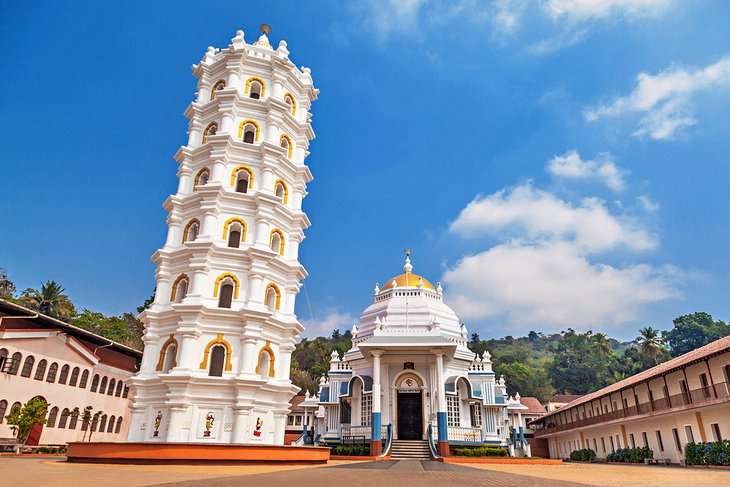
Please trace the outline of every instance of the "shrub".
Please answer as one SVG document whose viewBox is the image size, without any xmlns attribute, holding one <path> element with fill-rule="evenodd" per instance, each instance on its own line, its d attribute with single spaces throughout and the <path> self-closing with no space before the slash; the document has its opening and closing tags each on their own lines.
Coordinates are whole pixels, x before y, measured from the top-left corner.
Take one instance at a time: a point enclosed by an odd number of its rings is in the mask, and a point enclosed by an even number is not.
<svg viewBox="0 0 730 487">
<path fill-rule="evenodd" d="M 607 461 L 612 462 L 635 463 L 643 463 L 645 459 L 653 459 L 653 451 L 647 447 L 637 447 L 635 448 L 627 448 L 619 449 L 607 456 Z"/>
<path fill-rule="evenodd" d="M 332 454 L 339 456 L 370 456 L 370 444 L 341 444 L 336 446 L 332 450 Z"/>
<path fill-rule="evenodd" d="M 452 454 L 456 456 L 474 457 L 493 456 L 508 456 L 507 450 L 503 448 L 495 446 L 464 446 L 460 447 L 451 447 Z"/>
<path fill-rule="evenodd" d="M 715 465 L 730 466 L 730 440 L 723 440 L 718 442 L 698 443 L 690 443 L 685 446 L 685 462 L 689 465 Z"/>
<path fill-rule="evenodd" d="M 596 453 L 591 449 L 581 449 L 579 450 L 575 450 L 570 453 L 570 459 L 576 461 L 581 461 L 590 462 L 594 461 L 596 457 Z"/>
</svg>

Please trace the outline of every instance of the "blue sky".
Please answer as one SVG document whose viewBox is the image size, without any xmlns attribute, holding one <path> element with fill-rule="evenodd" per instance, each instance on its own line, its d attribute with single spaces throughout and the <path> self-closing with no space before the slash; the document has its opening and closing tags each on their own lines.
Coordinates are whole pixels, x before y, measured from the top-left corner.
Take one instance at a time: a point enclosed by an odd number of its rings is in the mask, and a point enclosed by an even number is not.
<svg viewBox="0 0 730 487">
<path fill-rule="evenodd" d="M 294 63 L 310 67 L 321 97 L 313 107 L 315 133 L 308 162 L 315 176 L 304 205 L 312 223 L 299 255 L 310 274 L 296 307 L 311 336 L 349 326 L 371 299 L 372 287 L 400 271 L 404 246 L 413 248 L 415 271 L 444 284 L 447 299 L 471 329 L 487 337 L 571 328 L 600 330 L 620 338 L 632 338 L 640 326 L 670 327 L 672 317 L 700 309 L 730 320 L 730 262 L 727 257 L 730 167 L 727 163 L 730 90 L 730 3 L 722 1 L 636 0 L 458 0 L 408 0 L 400 1 L 342 2 L 173 2 L 127 2 L 123 8 L 101 2 L 5 2 L 0 8 L 0 42 L 6 59 L 0 68 L 0 139 L 2 146 L 0 267 L 6 268 L 20 290 L 51 278 L 62 282 L 76 305 L 113 313 L 135 309 L 154 289 L 154 268 L 149 257 L 163 242 L 166 230 L 162 200 L 176 189 L 174 153 L 186 140 L 184 110 L 193 98 L 195 82 L 190 69 L 209 45 L 225 47 L 239 28 L 252 41 L 261 21 L 273 25 L 272 41 L 287 40 Z"/>
</svg>

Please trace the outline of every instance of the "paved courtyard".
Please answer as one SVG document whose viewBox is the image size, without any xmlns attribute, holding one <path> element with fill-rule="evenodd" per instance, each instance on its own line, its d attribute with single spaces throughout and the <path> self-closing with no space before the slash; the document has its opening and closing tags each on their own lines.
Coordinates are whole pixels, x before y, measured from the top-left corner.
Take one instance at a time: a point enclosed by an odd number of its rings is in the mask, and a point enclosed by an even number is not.
<svg viewBox="0 0 730 487">
<path fill-rule="evenodd" d="M 511 487 L 522 485 L 541 487 L 604 486 L 621 485 L 625 487 L 671 487 L 730 486 L 730 471 L 687 469 L 672 467 L 658 467 L 568 464 L 555 466 L 533 465 L 489 465 L 467 466 L 415 461 L 387 462 L 331 462 L 327 465 L 311 466 L 246 465 L 226 466 L 198 465 L 121 465 L 69 464 L 58 458 L 18 458 L 0 457 L 0 470 L 3 484 L 20 486 L 51 485 L 58 487 L 114 486 L 118 485 L 126 487 L 155 485 L 160 486 L 190 487 L 197 486 L 221 487 L 247 485 L 261 485 L 267 487 L 292 486 L 292 480 L 299 485 L 362 487 L 366 486 L 431 487 L 457 484 L 491 487 Z"/>
</svg>

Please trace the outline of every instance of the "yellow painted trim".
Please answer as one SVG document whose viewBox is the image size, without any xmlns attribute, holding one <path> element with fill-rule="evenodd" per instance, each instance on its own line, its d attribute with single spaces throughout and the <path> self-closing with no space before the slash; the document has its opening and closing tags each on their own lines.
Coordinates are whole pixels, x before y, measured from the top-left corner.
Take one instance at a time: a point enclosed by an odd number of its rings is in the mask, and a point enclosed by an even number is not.
<svg viewBox="0 0 730 487">
<path fill-rule="evenodd" d="M 207 143 L 207 139 L 210 134 L 210 131 L 214 126 L 217 134 L 218 126 L 217 122 L 212 122 L 207 125 L 207 126 L 204 131 L 203 136 L 202 142 L 203 144 Z"/>
<path fill-rule="evenodd" d="M 703 419 L 700 411 L 696 411 L 695 413 L 695 417 L 698 424 L 698 427 L 700 435 L 700 439 L 702 443 L 706 443 L 707 441 L 706 433 L 705 431 Z"/>
<path fill-rule="evenodd" d="M 211 90 L 210 101 L 216 100 L 215 99 L 216 95 L 216 91 L 225 88 L 226 84 L 225 80 L 218 80 L 213 86 Z"/>
<path fill-rule="evenodd" d="M 202 168 L 197 174 L 194 181 L 194 190 L 196 190 L 200 185 L 200 180 L 203 174 L 207 173 L 210 178 L 210 171 L 206 168 Z"/>
<path fill-rule="evenodd" d="M 267 300 L 267 297 L 269 289 L 273 289 L 275 293 L 276 298 L 275 303 L 275 310 L 279 310 L 280 309 L 281 297 L 281 293 L 277 285 L 273 283 L 269 283 L 266 288 L 264 294 L 264 303 L 266 304 Z"/>
<path fill-rule="evenodd" d="M 198 227 L 198 233 L 200 230 L 200 224 L 199 220 L 195 219 L 192 219 L 185 227 L 183 233 L 182 240 L 185 244 L 188 240 L 188 233 L 190 229 L 193 225 L 197 223 Z"/>
<path fill-rule="evenodd" d="M 240 122 L 238 132 L 238 140 L 242 140 L 245 127 L 248 124 L 252 124 L 255 128 L 255 136 L 254 141 L 257 142 L 260 140 L 261 130 L 260 125 L 255 120 L 247 119 Z"/>
<path fill-rule="evenodd" d="M 293 152 L 293 143 L 291 139 L 288 135 L 284 134 L 283 133 L 280 137 L 280 148 L 282 145 L 282 143 L 285 139 L 288 143 L 287 148 L 287 158 L 291 159 Z"/>
<path fill-rule="evenodd" d="M 224 222 L 223 231 L 223 238 L 225 241 L 228 237 L 229 228 L 231 224 L 235 223 L 239 223 L 242 227 L 241 243 L 246 242 L 247 227 L 246 222 L 242 218 L 238 217 L 231 217 Z"/>
<path fill-rule="evenodd" d="M 283 180 L 279 179 L 278 178 L 275 182 L 274 187 L 274 192 L 276 195 L 278 185 L 281 185 L 283 189 L 283 196 L 282 201 L 283 205 L 288 203 L 288 188 L 286 184 Z"/>
<path fill-rule="evenodd" d="M 231 278 L 234 282 L 234 299 L 238 299 L 240 283 L 237 277 L 233 273 L 227 272 L 217 277 L 214 286 L 214 297 L 218 297 L 219 288 L 222 281 L 227 278 Z"/>
<path fill-rule="evenodd" d="M 284 94 L 284 101 L 286 102 L 287 99 L 289 99 L 291 108 L 290 111 L 291 115 L 294 116 L 296 115 L 297 105 L 296 100 L 292 94 L 288 92 Z"/>
<path fill-rule="evenodd" d="M 235 189 L 237 179 L 239 172 L 243 171 L 247 172 L 249 177 L 248 186 L 248 190 L 249 192 L 253 190 L 254 176 L 252 169 L 246 166 L 238 166 L 232 171 L 231 178 L 231 186 Z"/>
<path fill-rule="evenodd" d="M 173 282 L 170 299 L 171 302 L 175 302 L 176 295 L 177 291 L 177 288 L 179 284 L 182 280 L 187 280 L 189 286 L 189 279 L 187 275 L 185 274 L 181 274 L 181 275 L 177 277 L 175 281 Z"/>
<path fill-rule="evenodd" d="M 260 98 L 264 98 L 266 94 L 266 84 L 264 80 L 258 77 L 249 77 L 245 83 L 245 87 L 244 91 L 245 95 L 250 97 L 250 91 L 251 85 L 254 81 L 258 81 L 261 85 L 261 91 Z"/>
<path fill-rule="evenodd" d="M 275 375 L 275 355 L 273 350 L 270 345 L 270 341 L 267 341 L 260 351 L 258 355 L 257 365 L 255 371 L 256 375 L 261 373 L 260 367 L 261 369 L 261 356 L 265 353 L 269 355 L 269 359 L 268 376 L 273 378 Z"/>
<path fill-rule="evenodd" d="M 232 369 L 231 357 L 232 353 L 232 348 L 229 342 L 223 339 L 223 334 L 217 334 L 216 339 L 210 341 L 206 346 L 204 350 L 204 354 L 203 359 L 200 364 L 200 369 L 204 370 L 208 368 L 208 363 L 210 351 L 214 345 L 223 345 L 226 349 L 226 360 L 224 368 L 225 371 L 231 371 Z"/>
<path fill-rule="evenodd" d="M 173 359 L 172 363 L 172 367 L 176 367 L 176 357 L 179 350 L 178 344 L 172 333 L 169 337 L 166 341 L 161 348 L 157 365 L 156 370 L 158 371 L 162 371 L 164 364 L 166 354 L 169 347 L 174 344 L 175 346 L 175 353 L 176 355 Z"/>
<path fill-rule="evenodd" d="M 285 240 L 283 232 L 279 229 L 275 228 L 271 230 L 270 235 L 269 247 L 271 248 L 273 243 L 273 238 L 275 234 L 278 234 L 280 238 L 279 251 L 278 250 L 279 255 L 283 256 L 284 255 L 285 245 Z"/>
</svg>

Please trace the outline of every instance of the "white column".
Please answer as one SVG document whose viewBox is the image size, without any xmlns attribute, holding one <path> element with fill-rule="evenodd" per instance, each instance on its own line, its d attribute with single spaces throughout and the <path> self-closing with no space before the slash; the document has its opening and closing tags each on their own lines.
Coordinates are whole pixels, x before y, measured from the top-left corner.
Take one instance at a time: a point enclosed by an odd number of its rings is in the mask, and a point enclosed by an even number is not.
<svg viewBox="0 0 730 487">
<path fill-rule="evenodd" d="M 188 408 L 184 406 L 174 406 L 169 408 L 169 419 L 166 438 L 166 441 L 171 442 L 183 442 L 188 440 L 187 436 L 190 430 L 190 425 L 188 419 Z"/>
<path fill-rule="evenodd" d="M 222 134 L 226 134 L 230 136 L 235 138 L 236 134 L 233 129 L 233 124 L 234 120 L 231 113 L 225 112 L 222 116 L 221 129 L 218 133 Z"/>
<path fill-rule="evenodd" d="M 240 364 L 239 375 L 251 375 L 255 374 L 255 370 L 257 358 L 256 347 L 257 339 L 250 337 L 241 338 L 242 353 L 243 355 Z"/>
<path fill-rule="evenodd" d="M 227 185 L 226 181 L 225 166 L 224 162 L 220 160 L 217 160 L 213 162 L 210 181 L 219 184 L 224 187 Z"/>
<path fill-rule="evenodd" d="M 260 246 L 268 248 L 269 244 L 270 230 L 270 225 L 267 219 L 260 218 L 256 220 L 256 236 L 255 243 Z"/>
<path fill-rule="evenodd" d="M 232 441 L 234 443 L 246 443 L 249 437 L 249 424 L 250 412 L 249 408 L 234 407 L 234 419 Z"/>
<path fill-rule="evenodd" d="M 252 274 L 250 281 L 250 291 L 248 295 L 248 303 L 263 304 L 263 277 L 258 274 Z"/>
<path fill-rule="evenodd" d="M 142 429 L 144 423 L 145 407 L 133 406 L 130 409 L 130 422 L 128 428 L 128 441 L 133 442 L 140 442 L 146 440 L 145 436 L 146 430 Z"/>
<path fill-rule="evenodd" d="M 436 365 L 437 385 L 438 407 L 438 412 L 446 412 L 447 408 L 445 392 L 444 376 L 443 367 L 443 353 L 436 353 Z"/>
<path fill-rule="evenodd" d="M 372 386 L 373 390 L 372 405 L 372 411 L 379 413 L 381 412 L 381 378 L 380 380 L 381 372 L 381 351 L 372 351 L 373 359 L 373 382 Z"/>
<path fill-rule="evenodd" d="M 208 239 L 215 239 L 217 235 L 217 220 L 215 212 L 211 211 L 206 211 L 203 217 L 201 233 L 201 237 L 205 237 Z"/>
<path fill-rule="evenodd" d="M 193 178 L 192 171 L 187 168 L 181 168 L 178 173 L 179 178 L 178 193 L 183 195 L 188 194 L 192 192 L 193 184 Z"/>
<path fill-rule="evenodd" d="M 160 345 L 159 346 L 160 337 L 153 334 L 147 334 L 143 337 L 144 347 L 144 351 L 142 361 L 140 367 L 140 375 L 150 375 L 154 374 L 158 358 Z"/>
<path fill-rule="evenodd" d="M 196 341 L 199 335 L 194 332 L 183 332 L 181 338 L 180 350 L 178 356 L 177 366 L 172 371 L 185 370 L 190 370 L 194 371 L 199 369 L 199 365 L 202 359 L 202 356 L 198 356 L 197 352 Z"/>
</svg>

